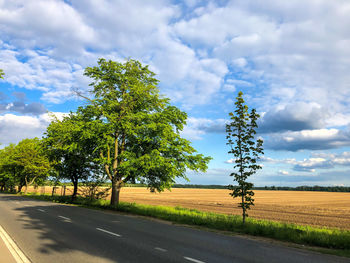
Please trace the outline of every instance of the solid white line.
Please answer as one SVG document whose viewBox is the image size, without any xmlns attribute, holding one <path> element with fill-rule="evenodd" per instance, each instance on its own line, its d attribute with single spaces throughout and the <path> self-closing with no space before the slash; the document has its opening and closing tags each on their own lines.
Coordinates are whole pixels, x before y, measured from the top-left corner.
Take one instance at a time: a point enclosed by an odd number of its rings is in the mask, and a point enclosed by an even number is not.
<svg viewBox="0 0 350 263">
<path fill-rule="evenodd" d="M 63 216 L 58 216 L 58 217 L 68 221 L 71 221 L 71 219 Z"/>
<path fill-rule="evenodd" d="M 121 237 L 121 235 L 108 231 L 100 228 L 95 228 L 98 230 L 115 236 Z"/>
<path fill-rule="evenodd" d="M 2 227 L 1 225 L 0 227 L 0 236 L 3 240 L 6 246 L 7 247 L 17 263 L 30 263 L 30 261 L 23 253 L 11 238 Z"/>
<path fill-rule="evenodd" d="M 43 212 L 47 212 L 45 210 L 41 209 L 37 209 L 37 210 Z"/>
<path fill-rule="evenodd" d="M 159 247 L 155 247 L 154 249 L 162 252 L 167 252 L 167 250 Z"/>
<path fill-rule="evenodd" d="M 205 262 L 195 259 L 188 257 L 184 257 L 185 259 L 196 263 L 205 263 Z"/>
</svg>

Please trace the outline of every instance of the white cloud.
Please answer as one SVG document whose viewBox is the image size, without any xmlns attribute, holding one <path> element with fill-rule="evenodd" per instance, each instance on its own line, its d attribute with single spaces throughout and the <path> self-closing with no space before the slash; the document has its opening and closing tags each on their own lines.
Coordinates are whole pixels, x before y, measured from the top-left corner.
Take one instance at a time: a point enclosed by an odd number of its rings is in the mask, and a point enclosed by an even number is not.
<svg viewBox="0 0 350 263">
<path fill-rule="evenodd" d="M 265 148 L 275 150 L 285 150 L 289 151 L 308 150 L 320 150 L 336 148 L 350 146 L 350 130 L 330 129 L 314 129 L 314 130 L 290 131 L 282 133 L 271 134 L 266 137 L 265 144 Z"/>
<path fill-rule="evenodd" d="M 78 11 L 63 1 L 53 0 L 34 0 L 20 1 L 16 0 L 14 1 L 4 1 L 0 2 L 0 15 L 1 31 L 6 33 L 4 40 L 10 39 L 6 35 L 11 37 L 11 41 L 18 46 L 26 48 L 31 47 L 41 47 L 45 48 L 49 46 L 53 46 L 56 53 L 64 56 L 68 53 L 77 54 L 86 44 L 93 43 L 96 39 L 94 29 L 86 25 Z"/>
<path fill-rule="evenodd" d="M 187 124 L 184 128 L 182 132 L 182 136 L 186 137 L 188 139 L 194 140 L 198 140 L 202 139 L 202 136 L 208 133 L 224 133 L 226 128 L 226 124 L 227 120 L 222 119 L 218 119 L 214 120 L 203 118 L 195 118 L 191 117 L 187 119 Z"/>
<path fill-rule="evenodd" d="M 49 124 L 51 122 L 51 118 L 49 114 L 46 113 L 38 116 L 19 116 L 12 114 L 6 114 L 0 117 L 0 142 L 2 147 L 7 145 L 11 143 L 17 143 L 23 139 L 28 138 L 41 137 Z M 65 113 L 56 112 L 52 114 L 56 115 L 60 119 L 62 119 Z"/>
<path fill-rule="evenodd" d="M 213 51 L 214 56 L 221 59 L 232 66 L 232 71 L 238 73 L 248 79 L 254 79 L 262 88 L 247 91 L 254 96 L 254 101 L 266 110 L 277 104 L 285 105 L 291 101 L 316 102 L 328 111 L 329 115 L 323 120 L 329 125 L 347 125 L 349 122 L 350 110 L 347 106 L 350 102 L 350 77 L 348 73 L 350 48 L 347 24 L 350 20 L 345 10 L 349 10 L 349 3 L 345 1 L 309 1 L 305 3 L 301 1 L 284 2 L 272 1 L 232 1 L 225 6 L 214 6 L 202 13 L 188 20 L 182 20 L 175 24 L 175 31 L 186 43 L 197 48 L 206 48 Z"/>
<path fill-rule="evenodd" d="M 291 159 L 275 159 L 268 157 L 264 156 L 260 159 L 264 163 L 269 163 L 285 165 L 286 164 L 291 166 L 294 171 L 305 172 L 314 172 L 318 169 L 332 169 L 341 166 L 350 166 L 350 152 L 345 152 L 337 154 L 331 153 L 324 153 L 313 153 L 310 158 L 306 158 L 302 160 L 297 160 L 293 158 Z M 279 174 L 281 170 L 280 169 Z"/>
<path fill-rule="evenodd" d="M 328 117 L 329 113 L 316 102 L 304 103 L 306 102 L 294 102 L 286 105 L 273 108 L 269 111 L 265 113 L 260 121 L 259 126 L 259 132 L 270 132 L 293 131 L 299 131 L 311 129 L 319 129 L 325 126 L 326 121 L 324 120 Z"/>
</svg>

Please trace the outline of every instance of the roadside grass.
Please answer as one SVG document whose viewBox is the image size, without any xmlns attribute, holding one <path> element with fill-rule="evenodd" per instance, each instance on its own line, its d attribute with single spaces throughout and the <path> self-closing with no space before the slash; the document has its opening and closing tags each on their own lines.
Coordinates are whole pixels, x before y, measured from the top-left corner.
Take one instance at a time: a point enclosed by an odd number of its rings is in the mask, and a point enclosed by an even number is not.
<svg viewBox="0 0 350 263">
<path fill-rule="evenodd" d="M 271 238 L 277 240 L 291 242 L 304 245 L 315 246 L 326 249 L 315 249 L 321 252 L 323 252 L 345 256 L 350 256 L 350 231 L 326 228 L 317 228 L 309 226 L 304 226 L 295 224 L 250 218 L 246 218 L 246 224 L 242 225 L 242 217 L 237 215 L 227 215 L 209 212 L 204 212 L 194 209 L 190 209 L 179 207 L 156 206 L 122 202 L 117 206 L 110 206 L 108 200 L 92 200 L 78 196 L 73 203 L 79 205 L 103 209 L 114 210 L 156 218 L 182 224 L 195 225 L 218 230 Z M 31 194 L 27 194 L 26 196 L 37 199 L 62 203 L 71 203 L 71 196 L 58 196 Z M 334 251 L 330 252 L 327 249 L 335 249 L 340 250 L 339 252 Z"/>
</svg>

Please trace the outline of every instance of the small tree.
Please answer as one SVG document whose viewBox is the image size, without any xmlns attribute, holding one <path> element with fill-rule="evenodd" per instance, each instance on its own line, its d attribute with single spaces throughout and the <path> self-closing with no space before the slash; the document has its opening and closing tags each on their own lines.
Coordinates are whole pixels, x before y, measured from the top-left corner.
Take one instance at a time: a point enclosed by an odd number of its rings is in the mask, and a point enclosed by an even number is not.
<svg viewBox="0 0 350 263">
<path fill-rule="evenodd" d="M 13 191 L 14 189 L 16 177 L 16 167 L 13 166 L 12 160 L 15 146 L 14 144 L 10 144 L 10 145 L 2 149 L 0 149 L 0 191 Z"/>
<path fill-rule="evenodd" d="M 4 73 L 2 69 L 0 69 L 0 79 L 3 79 Z"/>
<path fill-rule="evenodd" d="M 32 184 L 46 179 L 50 170 L 50 163 L 43 149 L 42 143 L 37 137 L 32 139 L 24 139 L 15 146 L 15 150 L 12 162 L 14 167 L 18 170 L 17 175 L 20 182 L 20 187 L 24 185 L 26 186 L 25 193 L 26 194 L 29 186 L 33 185 Z"/>
<path fill-rule="evenodd" d="M 71 180 L 73 187 L 72 202 L 75 200 L 78 192 L 78 186 L 79 180 L 87 180 L 91 174 L 99 174 L 98 166 L 93 163 L 94 157 L 94 149 L 96 146 L 93 139 L 91 137 L 91 132 L 88 131 L 85 126 L 86 121 L 84 116 L 78 112 L 76 113 L 71 113 L 64 117 L 62 121 L 53 116 L 53 120 L 47 128 L 43 141 L 46 153 L 52 163 L 53 167 L 57 172 L 56 177 L 63 179 L 67 179 Z"/>
<path fill-rule="evenodd" d="M 241 201 L 238 206 L 242 208 L 243 224 L 245 223 L 245 218 L 248 216 L 247 211 L 254 202 L 253 198 L 254 194 L 252 190 L 253 184 L 247 181 L 248 177 L 254 174 L 258 170 L 262 168 L 257 162 L 259 155 L 263 154 L 263 140 L 255 138 L 257 126 L 257 120 L 260 116 L 257 114 L 255 109 L 252 109 L 249 114 L 248 108 L 243 99 L 243 93 L 239 91 L 235 104 L 236 108 L 234 113 L 229 113 L 232 122 L 226 125 L 227 143 L 231 148 L 231 150 L 227 152 L 234 155 L 235 161 L 234 168 L 239 171 L 230 174 L 238 184 L 238 186 L 229 185 L 229 189 L 233 191 L 230 194 L 233 198 L 240 197 Z"/>
</svg>

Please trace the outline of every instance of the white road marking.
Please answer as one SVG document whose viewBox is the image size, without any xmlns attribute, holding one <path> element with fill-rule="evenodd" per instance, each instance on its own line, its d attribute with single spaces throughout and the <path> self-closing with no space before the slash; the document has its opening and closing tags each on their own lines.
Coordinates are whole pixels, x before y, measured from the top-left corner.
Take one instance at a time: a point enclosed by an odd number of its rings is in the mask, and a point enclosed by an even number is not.
<svg viewBox="0 0 350 263">
<path fill-rule="evenodd" d="M 63 219 L 67 221 L 71 221 L 71 219 L 63 216 L 58 216 L 58 217 Z"/>
<path fill-rule="evenodd" d="M 119 223 L 121 221 L 115 220 L 111 221 L 114 223 Z"/>
<path fill-rule="evenodd" d="M 23 253 L 11 238 L 2 227 L 1 225 L 0 227 L 0 238 L 2 238 L 6 246 L 7 247 L 17 263 L 30 263 L 30 261 Z"/>
<path fill-rule="evenodd" d="M 185 259 L 196 263 L 205 263 L 205 262 L 195 259 L 188 257 L 184 257 Z"/>
<path fill-rule="evenodd" d="M 97 230 L 113 235 L 119 237 L 121 237 L 121 235 L 108 231 L 100 228 L 96 228 Z"/>
<path fill-rule="evenodd" d="M 47 212 L 45 210 L 41 209 L 37 209 L 37 210 L 43 212 Z"/>
<path fill-rule="evenodd" d="M 63 216 L 57 216 L 62 219 L 63 219 L 63 222 L 70 223 L 72 223 L 71 219 Z"/>
<path fill-rule="evenodd" d="M 167 250 L 159 247 L 155 247 L 154 249 L 162 252 L 167 252 Z"/>
</svg>

